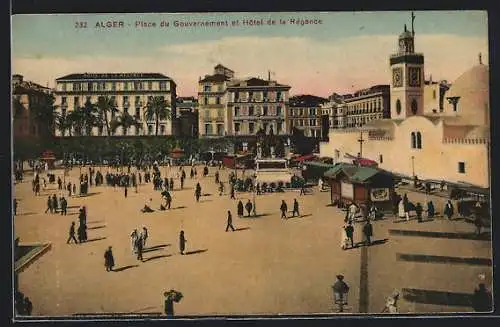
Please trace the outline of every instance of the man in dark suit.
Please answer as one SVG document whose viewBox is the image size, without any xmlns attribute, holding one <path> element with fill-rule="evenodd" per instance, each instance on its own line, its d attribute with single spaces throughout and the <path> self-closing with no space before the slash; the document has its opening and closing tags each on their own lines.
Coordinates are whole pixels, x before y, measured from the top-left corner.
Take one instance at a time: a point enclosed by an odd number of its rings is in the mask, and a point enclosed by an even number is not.
<svg viewBox="0 0 500 327">
<path fill-rule="evenodd" d="M 226 231 L 225 229 L 226 233 L 230 227 L 232 231 L 235 231 L 235 229 L 233 225 L 232 224 L 232 215 L 230 211 L 231 210 L 228 210 L 227 221 Z"/>
<path fill-rule="evenodd" d="M 75 243 L 79 243 L 78 242 L 75 237 L 75 222 L 72 222 L 72 223 L 70 227 L 69 233 L 69 237 L 67 241 L 67 245 L 72 239 Z"/>
</svg>

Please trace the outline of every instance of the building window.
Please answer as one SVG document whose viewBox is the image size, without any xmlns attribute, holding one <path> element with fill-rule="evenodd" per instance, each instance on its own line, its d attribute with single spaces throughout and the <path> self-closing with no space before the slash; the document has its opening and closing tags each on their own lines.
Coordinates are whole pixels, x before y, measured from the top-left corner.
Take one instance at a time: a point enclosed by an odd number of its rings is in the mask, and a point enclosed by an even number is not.
<svg viewBox="0 0 500 327">
<path fill-rule="evenodd" d="M 87 91 L 89 91 L 93 90 L 93 83 L 89 82 L 87 84 Z"/>
<path fill-rule="evenodd" d="M 79 97 L 74 97 L 74 108 L 78 108 L 80 106 L 79 103 Z"/>
<path fill-rule="evenodd" d="M 238 116 L 240 116 L 240 108 L 238 107 L 234 107 L 234 113 L 235 117 Z"/>
<path fill-rule="evenodd" d="M 116 82 L 112 82 L 112 87 L 111 85 L 112 91 L 114 91 L 116 90 Z"/>
<path fill-rule="evenodd" d="M 281 106 L 277 106 L 276 111 L 277 115 L 280 116 L 281 116 L 282 112 Z"/>
<path fill-rule="evenodd" d="M 123 85 L 125 91 L 129 90 L 128 89 L 128 82 L 124 82 Z"/>
<path fill-rule="evenodd" d="M 234 131 L 237 133 L 240 132 L 240 123 L 235 123 L 234 127 Z"/>
<path fill-rule="evenodd" d="M 237 102 L 239 101 L 239 92 L 233 92 L 234 101 Z"/>
<path fill-rule="evenodd" d="M 267 100 L 268 96 L 268 92 L 267 91 L 263 91 L 263 96 L 264 100 Z"/>
<path fill-rule="evenodd" d="M 224 134 L 224 125 L 220 124 L 217 124 L 217 135 L 219 136 L 223 136 Z"/>
<path fill-rule="evenodd" d="M 152 135 L 153 133 L 153 126 L 152 125 L 148 125 L 148 135 Z"/>
<path fill-rule="evenodd" d="M 61 100 L 61 105 L 67 105 L 67 98 L 66 97 L 62 97 Z"/>
<path fill-rule="evenodd" d="M 210 124 L 205 124 L 205 135 L 211 135 L 212 133 L 212 125 Z"/>
<path fill-rule="evenodd" d="M 72 88 L 73 91 L 80 91 L 80 83 L 73 83 Z"/>
<path fill-rule="evenodd" d="M 383 156 L 381 153 L 379 156 L 379 162 L 382 163 L 383 163 Z"/>
<path fill-rule="evenodd" d="M 282 122 L 277 122 L 277 134 L 278 134 L 282 131 L 283 127 Z"/>
<path fill-rule="evenodd" d="M 423 148 L 422 147 L 422 139 L 421 134 L 422 133 L 418 132 L 416 134 L 416 147 L 419 149 Z"/>
<path fill-rule="evenodd" d="M 268 108 L 269 107 L 265 106 L 263 108 L 263 115 L 266 116 L 268 115 Z"/>
<path fill-rule="evenodd" d="M 66 116 L 66 108 L 62 108 L 62 112 L 61 110 L 62 116 Z"/>
<path fill-rule="evenodd" d="M 208 105 L 209 104 L 209 100 L 208 97 L 204 97 L 204 104 Z"/>
<path fill-rule="evenodd" d="M 399 116 L 401 113 L 402 108 L 401 104 L 401 101 L 398 99 L 397 98 L 396 105 L 396 112 Z"/>
<path fill-rule="evenodd" d="M 417 99 L 413 99 L 411 105 L 411 110 L 414 115 L 416 115 L 418 111 L 418 104 L 416 100 Z"/>
<path fill-rule="evenodd" d="M 165 135 L 165 125 L 160 125 L 160 133 L 161 135 Z"/>
<path fill-rule="evenodd" d="M 166 82 L 162 81 L 164 82 L 160 82 L 159 84 L 160 90 L 165 91 L 167 89 L 166 86 Z"/>
<path fill-rule="evenodd" d="M 204 85 L 204 92 L 210 92 L 211 90 L 211 86 L 209 85 Z"/>
<path fill-rule="evenodd" d="M 149 81 L 148 84 L 148 90 L 152 90 L 152 81 Z"/>
<path fill-rule="evenodd" d="M 254 107 L 252 106 L 250 106 L 248 112 L 249 112 L 249 116 L 254 116 Z"/>
<path fill-rule="evenodd" d="M 411 134 L 411 148 L 415 149 L 416 147 L 416 134 L 417 133 L 413 132 Z"/>
<path fill-rule="evenodd" d="M 252 100 L 253 96 L 253 92 L 252 91 L 248 92 L 249 101 L 250 100 Z"/>
<path fill-rule="evenodd" d="M 465 174 L 465 162 L 458 162 L 458 172 L 462 174 Z"/>
<path fill-rule="evenodd" d="M 436 90 L 433 90 L 433 99 L 436 99 Z"/>
<path fill-rule="evenodd" d="M 216 97 L 216 104 L 220 104 L 220 97 Z"/>
<path fill-rule="evenodd" d="M 253 134 L 255 129 L 255 127 L 254 123 L 249 123 L 248 128 L 249 126 L 249 133 Z"/>
<path fill-rule="evenodd" d="M 135 109 L 135 115 L 136 119 L 140 119 L 140 109 L 141 108 L 137 107 Z"/>
<path fill-rule="evenodd" d="M 277 94 L 277 101 L 282 101 L 282 95 L 281 91 L 278 91 Z"/>
</svg>

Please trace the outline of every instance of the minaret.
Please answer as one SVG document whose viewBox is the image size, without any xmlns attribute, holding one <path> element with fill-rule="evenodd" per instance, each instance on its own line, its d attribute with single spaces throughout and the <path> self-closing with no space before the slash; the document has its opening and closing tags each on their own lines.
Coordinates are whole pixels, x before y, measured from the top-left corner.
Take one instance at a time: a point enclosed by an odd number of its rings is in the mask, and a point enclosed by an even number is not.
<svg viewBox="0 0 500 327">
<path fill-rule="evenodd" d="M 390 56 L 390 64 L 392 72 L 392 81 L 390 90 L 391 96 L 391 119 L 403 119 L 415 115 L 423 115 L 424 74 L 424 58 L 423 54 L 415 53 L 414 42 L 415 33 L 414 28 L 414 22 L 415 16 L 413 12 L 411 14 L 411 32 L 407 30 L 406 23 L 404 26 L 404 30 L 398 39 L 398 53 Z"/>
</svg>

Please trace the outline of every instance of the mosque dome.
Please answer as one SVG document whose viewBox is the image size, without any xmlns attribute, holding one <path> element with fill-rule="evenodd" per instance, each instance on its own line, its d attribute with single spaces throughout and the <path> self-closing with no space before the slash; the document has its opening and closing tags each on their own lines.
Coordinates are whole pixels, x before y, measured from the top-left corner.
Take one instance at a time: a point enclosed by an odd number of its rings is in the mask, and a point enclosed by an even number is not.
<svg viewBox="0 0 500 327">
<path fill-rule="evenodd" d="M 467 118 L 471 124 L 478 125 L 486 125 L 489 121 L 489 67 L 480 63 L 467 71 L 457 78 L 445 95 L 446 107 L 448 113 L 455 113 L 452 102 L 453 98 L 458 99 L 456 110 L 456 115 Z"/>
</svg>

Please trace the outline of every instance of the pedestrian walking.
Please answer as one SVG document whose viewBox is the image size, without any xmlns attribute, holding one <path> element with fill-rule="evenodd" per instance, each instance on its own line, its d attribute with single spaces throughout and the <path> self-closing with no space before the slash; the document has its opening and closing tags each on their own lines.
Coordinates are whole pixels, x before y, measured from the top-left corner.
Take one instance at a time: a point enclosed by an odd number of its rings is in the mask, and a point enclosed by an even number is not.
<svg viewBox="0 0 500 327">
<path fill-rule="evenodd" d="M 285 201 L 286 200 L 282 200 L 281 207 L 280 205 L 281 215 L 281 219 L 285 219 L 287 218 L 286 214 L 287 210 L 287 205 Z"/>
<path fill-rule="evenodd" d="M 52 200 L 51 196 L 48 196 L 47 205 L 47 207 L 44 213 L 48 213 L 46 212 L 50 211 L 50 213 L 53 213 L 53 207 Z"/>
<path fill-rule="evenodd" d="M 196 202 L 197 201 L 198 203 L 201 196 L 201 188 L 200 183 L 197 183 L 195 191 Z"/>
<path fill-rule="evenodd" d="M 359 210 L 358 206 L 353 202 L 352 201 L 348 209 L 349 213 L 349 219 L 348 219 L 350 223 L 354 222 L 357 214 Z"/>
<path fill-rule="evenodd" d="M 423 209 L 422 205 L 418 202 L 415 207 L 415 210 L 417 217 L 418 222 L 420 223 L 424 220 L 422 220 L 422 215 Z"/>
<path fill-rule="evenodd" d="M 409 216 L 407 216 L 407 214 L 405 210 L 405 206 L 404 201 L 405 200 L 401 199 L 398 204 L 398 214 L 399 218 L 409 220 Z"/>
<path fill-rule="evenodd" d="M 143 247 L 147 246 L 146 245 L 146 241 L 148 237 L 148 231 L 146 227 L 144 225 L 140 235 L 140 240 L 141 238 Z"/>
<path fill-rule="evenodd" d="M 180 254 L 183 255 L 184 255 L 185 247 L 187 241 L 185 237 L 184 232 L 183 230 L 180 231 L 179 240 Z"/>
<path fill-rule="evenodd" d="M 299 195 L 301 196 L 306 194 L 305 187 L 305 185 L 302 185 L 300 190 L 300 194 Z"/>
<path fill-rule="evenodd" d="M 215 173 L 215 183 L 218 184 L 219 182 L 219 173 L 217 170 Z"/>
<path fill-rule="evenodd" d="M 135 254 L 136 252 L 136 243 L 139 236 L 137 229 L 133 229 L 135 230 L 130 234 L 131 239 L 132 253 Z"/>
<path fill-rule="evenodd" d="M 84 225 L 82 224 L 80 224 L 77 231 L 78 237 L 78 241 L 79 243 L 83 243 L 85 237 L 84 236 Z"/>
<path fill-rule="evenodd" d="M 183 176 L 182 175 L 180 179 L 181 189 L 183 189 L 184 185 L 184 183 L 185 177 Z"/>
<path fill-rule="evenodd" d="M 451 204 L 451 200 L 448 200 L 445 206 L 444 210 L 444 214 L 447 216 L 448 220 L 452 220 L 452 217 L 454 213 L 454 208 L 452 202 Z"/>
<path fill-rule="evenodd" d="M 246 211 L 247 209 L 248 217 L 249 217 L 251 213 L 253 206 L 253 205 L 250 200 L 249 198 L 247 202 L 245 205 Z"/>
<path fill-rule="evenodd" d="M 230 199 L 236 199 L 235 196 L 235 192 L 234 185 L 231 185 L 230 195 Z"/>
<path fill-rule="evenodd" d="M 363 227 L 363 232 L 366 242 L 367 245 L 371 245 L 371 238 L 373 235 L 373 227 L 370 221 L 371 220 L 367 220 L 365 225 Z"/>
<path fill-rule="evenodd" d="M 72 222 L 69 231 L 69 236 L 67 242 L 68 245 L 72 239 L 76 245 L 78 242 L 75 237 L 75 222 Z"/>
<path fill-rule="evenodd" d="M 427 204 L 427 215 L 428 219 L 432 219 L 434 217 L 435 213 L 435 209 L 432 201 L 428 201 Z"/>
<path fill-rule="evenodd" d="M 219 196 L 222 196 L 224 191 L 224 186 L 223 182 L 219 182 Z"/>
<path fill-rule="evenodd" d="M 347 222 L 341 229 L 341 239 L 340 237 L 341 243 L 341 247 L 343 250 L 347 249 L 348 245 L 348 240 L 349 240 L 347 236 L 346 227 L 347 229 Z"/>
<path fill-rule="evenodd" d="M 237 205 L 237 211 L 238 217 L 240 217 L 241 218 L 244 214 L 244 206 L 241 200 L 240 199 Z"/>
<path fill-rule="evenodd" d="M 65 197 L 62 197 L 60 202 L 61 204 L 61 215 L 67 215 L 67 199 L 66 201 Z"/>
<path fill-rule="evenodd" d="M 228 210 L 227 216 L 227 220 L 226 231 L 225 229 L 226 233 L 230 227 L 232 231 L 235 231 L 235 228 L 233 227 L 232 220 L 232 215 L 230 211 L 231 210 Z"/>
<path fill-rule="evenodd" d="M 127 198 L 128 190 L 127 186 L 125 186 L 124 190 L 124 194 L 125 198 Z"/>
<path fill-rule="evenodd" d="M 294 199 L 293 209 L 293 213 L 292 217 L 296 217 L 294 216 L 296 215 L 300 217 L 299 208 L 299 204 L 297 200 L 298 199 Z"/>
<path fill-rule="evenodd" d="M 172 177 L 170 179 L 169 189 L 173 191 L 174 189 L 174 181 Z"/>
<path fill-rule="evenodd" d="M 17 215 L 17 210 L 18 202 L 16 198 L 14 198 L 13 201 L 13 212 L 14 216 Z"/>
<path fill-rule="evenodd" d="M 137 256 L 137 260 L 143 260 L 142 252 L 143 252 L 144 245 L 142 237 L 140 236 L 136 241 L 136 247 L 135 245 Z"/>
<path fill-rule="evenodd" d="M 105 263 L 106 272 L 113 271 L 114 266 L 115 264 L 111 246 L 109 246 L 104 255 Z"/>
<path fill-rule="evenodd" d="M 480 213 L 476 212 L 473 212 L 474 220 L 474 224 L 476 228 L 476 234 L 477 236 L 481 235 L 481 231 L 483 224 Z"/>
<path fill-rule="evenodd" d="M 352 249 L 354 246 L 354 240 L 353 242 L 354 234 L 354 228 L 352 224 L 353 223 L 348 223 L 348 224 L 345 230 L 346 230 L 346 235 L 348 240 L 350 241 Z"/>
</svg>

